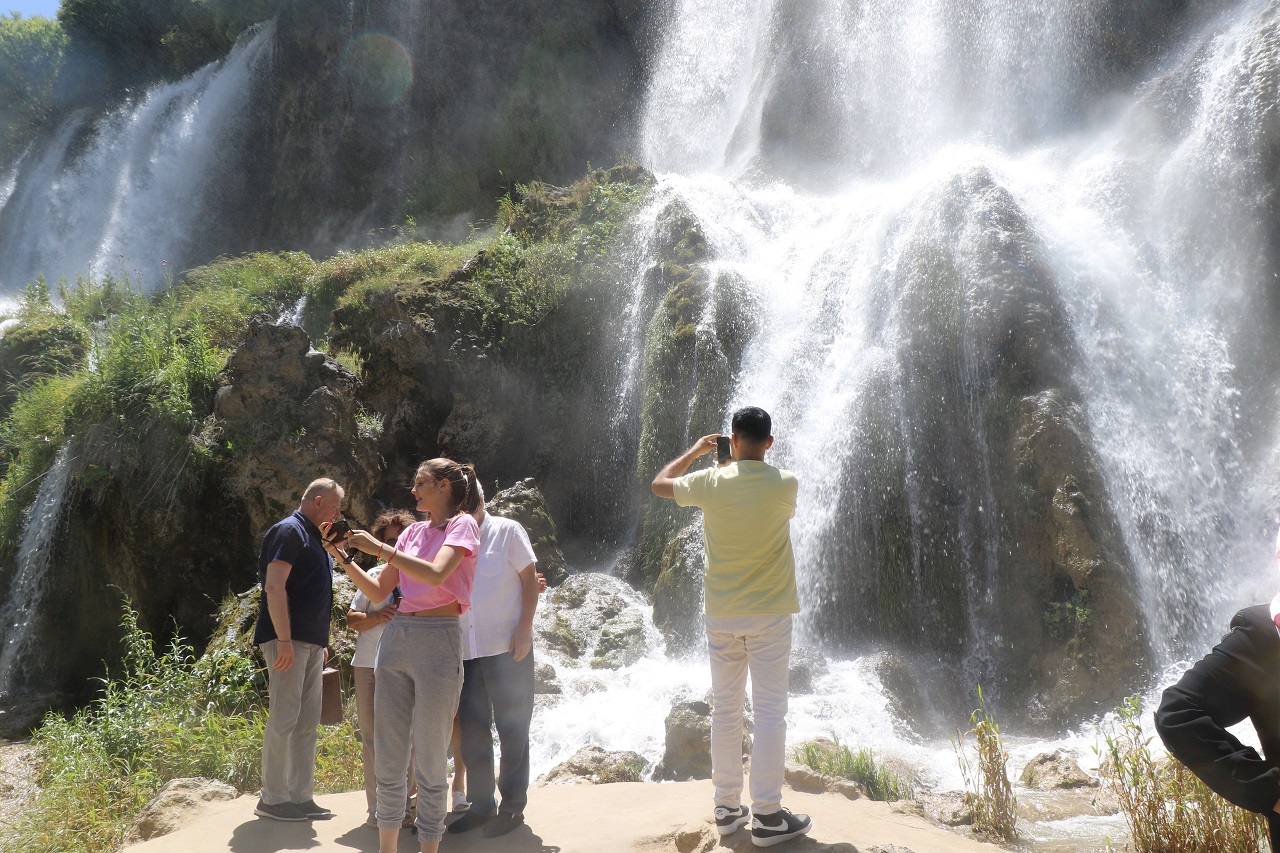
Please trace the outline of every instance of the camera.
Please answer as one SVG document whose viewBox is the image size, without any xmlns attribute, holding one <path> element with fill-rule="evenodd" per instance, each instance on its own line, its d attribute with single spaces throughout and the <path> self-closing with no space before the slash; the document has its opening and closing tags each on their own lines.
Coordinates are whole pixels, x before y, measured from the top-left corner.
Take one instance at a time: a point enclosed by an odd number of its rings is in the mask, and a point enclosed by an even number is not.
<svg viewBox="0 0 1280 853">
<path fill-rule="evenodd" d="M 724 435 L 719 435 L 716 441 L 716 458 L 718 464 L 724 464 L 732 461 L 732 457 L 730 436 Z"/>
<path fill-rule="evenodd" d="M 352 529 L 346 519 L 340 517 L 329 525 L 324 534 L 325 541 L 330 544 L 337 545 L 344 541 Z"/>
</svg>

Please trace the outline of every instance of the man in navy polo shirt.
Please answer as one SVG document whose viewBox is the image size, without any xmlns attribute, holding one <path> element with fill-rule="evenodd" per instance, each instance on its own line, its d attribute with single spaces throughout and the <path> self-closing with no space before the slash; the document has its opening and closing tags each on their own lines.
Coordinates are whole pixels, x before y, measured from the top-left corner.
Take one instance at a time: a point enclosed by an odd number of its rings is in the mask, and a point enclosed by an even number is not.
<svg viewBox="0 0 1280 853">
<path fill-rule="evenodd" d="M 295 821 L 332 816 L 332 812 L 313 802 L 315 762 L 322 697 L 322 674 L 328 642 L 332 603 L 332 560 L 323 548 L 319 525 L 337 519 L 345 492 L 333 479 L 324 478 L 313 481 L 305 490 L 299 509 L 272 527 L 263 538 L 258 565 L 263 592 L 253 641 L 260 646 L 269 671 L 269 717 L 264 731 L 261 796 L 254 814 L 279 820 Z"/>
</svg>

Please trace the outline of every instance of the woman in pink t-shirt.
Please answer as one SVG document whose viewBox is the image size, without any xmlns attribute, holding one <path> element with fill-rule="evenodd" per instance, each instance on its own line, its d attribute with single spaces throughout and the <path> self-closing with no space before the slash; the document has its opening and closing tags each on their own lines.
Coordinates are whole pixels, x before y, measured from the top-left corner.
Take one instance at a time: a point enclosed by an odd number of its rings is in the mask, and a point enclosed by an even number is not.
<svg viewBox="0 0 1280 853">
<path fill-rule="evenodd" d="M 419 509 L 433 520 L 411 524 L 391 547 L 362 530 L 352 530 L 344 544 L 385 561 L 386 567 L 375 580 L 352 562 L 338 546 L 327 545 L 358 588 L 372 600 L 383 600 L 399 585 L 402 595 L 398 610 L 381 637 L 375 662 L 375 775 L 377 779 L 377 817 L 380 853 L 395 852 L 404 809 L 410 742 L 413 746 L 418 798 L 415 822 L 422 853 L 435 853 L 444 831 L 444 818 L 448 810 L 447 752 L 462 681 L 460 614 L 469 608 L 478 547 L 478 527 L 470 513 L 479 505 L 479 491 L 473 468 L 439 457 L 420 464 L 412 490 Z"/>
</svg>

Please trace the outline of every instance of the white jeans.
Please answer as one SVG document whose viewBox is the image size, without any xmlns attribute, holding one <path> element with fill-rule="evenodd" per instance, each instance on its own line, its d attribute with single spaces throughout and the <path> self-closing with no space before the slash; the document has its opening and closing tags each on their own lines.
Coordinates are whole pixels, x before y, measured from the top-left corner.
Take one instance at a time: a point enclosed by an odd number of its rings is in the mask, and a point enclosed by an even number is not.
<svg viewBox="0 0 1280 853">
<path fill-rule="evenodd" d="M 744 774 L 741 750 L 743 735 L 743 706 L 748 672 L 751 678 L 755 727 L 751 758 L 750 789 L 753 813 L 770 814 L 780 810 L 784 772 L 792 619 L 791 615 L 779 616 L 705 617 L 712 681 L 712 719 L 711 732 L 712 780 L 715 791 L 714 805 L 735 808 L 740 805 Z"/>
</svg>

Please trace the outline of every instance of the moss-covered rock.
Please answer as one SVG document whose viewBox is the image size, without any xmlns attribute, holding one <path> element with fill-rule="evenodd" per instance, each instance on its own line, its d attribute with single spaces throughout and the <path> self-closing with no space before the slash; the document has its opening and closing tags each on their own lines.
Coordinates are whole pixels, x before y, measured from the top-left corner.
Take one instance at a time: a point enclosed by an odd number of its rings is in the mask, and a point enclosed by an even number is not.
<svg viewBox="0 0 1280 853">
<path fill-rule="evenodd" d="M 0 417 L 5 415 L 21 390 L 47 377 L 73 372 L 84 365 L 90 343 L 89 331 L 80 324 L 62 314 L 51 310 L 34 314 L 10 326 L 0 334 Z"/>
<path fill-rule="evenodd" d="M 229 357 L 212 415 L 200 438 L 222 458 L 229 487 L 249 516 L 254 538 L 295 509 L 308 483 L 319 477 L 332 477 L 345 488 L 345 510 L 362 524 L 371 522 L 378 508 L 370 499 L 380 466 L 373 439 L 362 433 L 357 421 L 356 378 L 333 360 L 311 348 L 307 334 L 297 326 L 254 323 L 240 347 Z"/>
<path fill-rule="evenodd" d="M 663 554 L 662 566 L 653 590 L 653 623 L 663 635 L 669 655 L 681 655 L 702 647 L 705 634 L 703 626 L 704 563 L 703 534 L 700 522 L 696 522 L 683 529 L 668 545 Z"/>
</svg>

